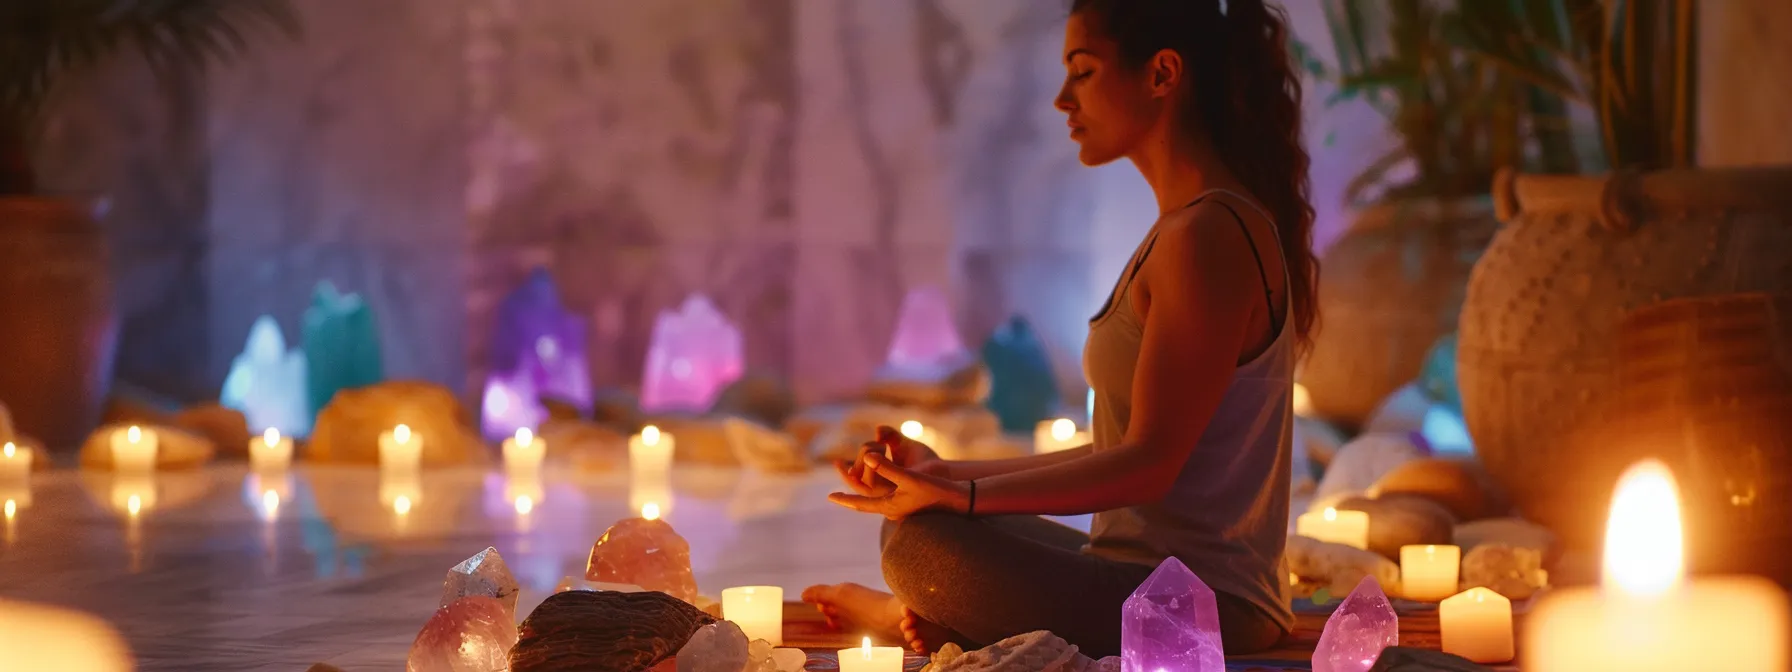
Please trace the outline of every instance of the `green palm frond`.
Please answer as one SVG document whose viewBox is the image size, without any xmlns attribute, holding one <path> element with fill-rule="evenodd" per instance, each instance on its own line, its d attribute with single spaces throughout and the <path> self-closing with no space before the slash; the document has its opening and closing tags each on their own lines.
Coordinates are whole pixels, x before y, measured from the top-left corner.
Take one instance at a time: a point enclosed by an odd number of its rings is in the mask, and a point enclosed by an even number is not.
<svg viewBox="0 0 1792 672">
<path fill-rule="evenodd" d="M 294 9 L 287 0 L 8 0 L 0 5 L 0 113 L 17 122 L 37 112 L 61 72 L 89 66 L 124 50 L 134 50 L 160 73 L 236 57 L 248 48 L 250 31 L 266 28 L 296 36 L 300 26 Z"/>
</svg>

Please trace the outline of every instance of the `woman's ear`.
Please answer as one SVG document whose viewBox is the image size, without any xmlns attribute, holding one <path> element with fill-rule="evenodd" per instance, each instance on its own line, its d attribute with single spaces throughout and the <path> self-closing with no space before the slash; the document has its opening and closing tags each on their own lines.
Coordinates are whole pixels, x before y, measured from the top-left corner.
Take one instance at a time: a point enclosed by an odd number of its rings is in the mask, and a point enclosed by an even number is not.
<svg viewBox="0 0 1792 672">
<path fill-rule="evenodd" d="M 1167 97 L 1173 94 L 1185 74 L 1182 56 L 1176 50 L 1164 49 L 1157 52 L 1147 64 L 1148 81 L 1153 95 L 1157 97 Z"/>
</svg>

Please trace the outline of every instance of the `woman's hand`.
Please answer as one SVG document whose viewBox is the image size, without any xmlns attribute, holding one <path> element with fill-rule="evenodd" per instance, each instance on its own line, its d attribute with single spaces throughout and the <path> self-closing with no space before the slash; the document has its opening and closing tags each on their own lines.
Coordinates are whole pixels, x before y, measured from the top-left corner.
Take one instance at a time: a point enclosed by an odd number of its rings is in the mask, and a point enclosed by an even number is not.
<svg viewBox="0 0 1792 672">
<path fill-rule="evenodd" d="M 888 486 L 888 482 L 878 483 L 865 467 L 865 458 L 873 453 L 887 457 L 897 465 L 922 474 L 949 478 L 947 464 L 928 446 L 905 436 L 895 429 L 887 426 L 879 426 L 876 431 L 877 440 L 864 443 L 853 463 L 837 462 L 836 466 L 849 486 L 862 494 L 871 494 L 879 488 Z"/>
<path fill-rule="evenodd" d="M 836 504 L 864 512 L 880 514 L 891 520 L 901 520 L 915 513 L 927 511 L 969 512 L 969 490 L 966 484 L 941 477 L 922 473 L 899 466 L 878 452 L 865 455 L 862 461 L 877 485 L 865 486 L 849 478 L 848 480 L 860 494 L 834 493 L 829 495 L 829 500 Z"/>
</svg>

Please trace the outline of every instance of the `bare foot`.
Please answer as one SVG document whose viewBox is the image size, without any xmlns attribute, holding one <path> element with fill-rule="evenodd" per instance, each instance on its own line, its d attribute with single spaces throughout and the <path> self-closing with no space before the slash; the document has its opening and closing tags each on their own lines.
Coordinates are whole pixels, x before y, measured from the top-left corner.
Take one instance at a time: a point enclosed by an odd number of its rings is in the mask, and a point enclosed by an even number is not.
<svg viewBox="0 0 1792 672">
<path fill-rule="evenodd" d="M 950 629 L 926 620 L 904 606 L 901 610 L 902 616 L 900 627 L 905 643 L 918 654 L 930 655 L 949 642 L 955 642 L 968 649 L 972 647 L 963 636 Z"/>
<path fill-rule="evenodd" d="M 906 609 L 893 595 L 852 583 L 811 586 L 802 593 L 802 601 L 814 604 L 827 620 L 829 628 L 862 630 L 876 639 L 887 643 L 905 640 L 901 625 Z"/>
</svg>

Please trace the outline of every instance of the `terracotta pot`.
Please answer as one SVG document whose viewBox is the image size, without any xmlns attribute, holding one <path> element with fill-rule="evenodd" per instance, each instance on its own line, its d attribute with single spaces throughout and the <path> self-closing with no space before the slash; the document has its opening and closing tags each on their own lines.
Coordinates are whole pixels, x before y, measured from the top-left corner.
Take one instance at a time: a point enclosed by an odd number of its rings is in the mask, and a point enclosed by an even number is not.
<svg viewBox="0 0 1792 672">
<path fill-rule="evenodd" d="M 117 323 L 106 247 L 101 229 L 78 202 L 53 198 L 0 197 L 0 330 L 0 399 L 11 409 L 18 431 L 40 437 L 52 451 L 68 451 L 78 446 L 95 425 L 110 382 L 115 349 Z"/>
<path fill-rule="evenodd" d="M 1504 224 L 1474 269 L 1461 317 L 1458 350 L 1459 379 L 1466 421 L 1483 463 L 1526 516 L 1558 531 L 1570 545 L 1591 548 L 1600 534 L 1585 527 L 1587 511 L 1605 512 L 1616 452 L 1604 430 L 1603 408 L 1617 395 L 1618 329 L 1625 312 L 1662 300 L 1753 291 L 1792 292 L 1792 171 L 1792 167 L 1726 170 L 1625 173 L 1606 177 L 1500 175 L 1495 184 L 1495 203 Z"/>
<path fill-rule="evenodd" d="M 1391 393 L 1418 377 L 1430 348 L 1440 337 L 1455 330 L 1470 271 L 1499 226 L 1488 198 L 1452 200 L 1412 199 L 1379 204 L 1360 213 L 1350 230 L 1325 252 L 1317 300 L 1322 321 L 1310 353 L 1302 363 L 1299 379 L 1309 392 L 1316 415 L 1352 430 L 1359 428 Z"/>
<path fill-rule="evenodd" d="M 1621 323 L 1618 344 L 1620 389 L 1611 408 L 1612 426 L 1631 433 L 1635 440 L 1616 447 L 1621 452 L 1647 451 L 1664 456 L 1674 470 L 1680 486 L 1689 562 L 1694 570 L 1712 573 L 1756 573 L 1792 586 L 1792 557 L 1768 550 L 1792 547 L 1792 295 L 1745 294 L 1669 301 L 1632 311 Z"/>
</svg>

